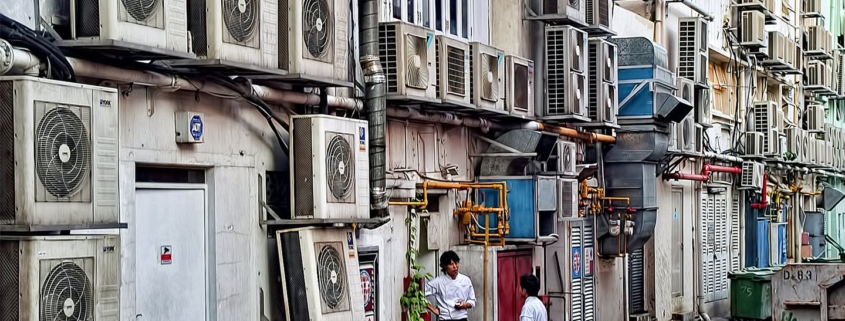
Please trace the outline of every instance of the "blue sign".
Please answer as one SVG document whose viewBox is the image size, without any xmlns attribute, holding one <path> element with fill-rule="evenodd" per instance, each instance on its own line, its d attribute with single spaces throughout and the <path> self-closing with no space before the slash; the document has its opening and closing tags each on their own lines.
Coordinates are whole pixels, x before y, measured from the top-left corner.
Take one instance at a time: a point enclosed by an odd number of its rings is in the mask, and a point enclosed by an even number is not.
<svg viewBox="0 0 845 321">
<path fill-rule="evenodd" d="M 194 140 L 200 140 L 202 136 L 203 132 L 203 123 L 201 118 L 199 115 L 195 115 L 191 118 L 190 123 L 190 133 Z"/>
<path fill-rule="evenodd" d="M 580 278 L 582 273 L 582 264 L 581 247 L 572 247 L 572 278 L 575 279 Z"/>
</svg>

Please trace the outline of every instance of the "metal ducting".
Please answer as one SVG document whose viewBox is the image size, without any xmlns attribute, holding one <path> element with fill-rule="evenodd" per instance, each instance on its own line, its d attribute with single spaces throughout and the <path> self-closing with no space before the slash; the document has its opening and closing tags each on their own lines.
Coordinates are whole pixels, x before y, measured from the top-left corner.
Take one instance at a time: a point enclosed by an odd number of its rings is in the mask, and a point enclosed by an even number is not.
<svg viewBox="0 0 845 321">
<path fill-rule="evenodd" d="M 541 161 L 548 158 L 558 138 L 558 135 L 538 131 L 522 129 L 517 129 L 506 132 L 494 140 L 521 153 L 536 153 Z M 524 168 L 533 161 L 532 157 L 484 157 L 481 163 L 478 176 L 500 176 L 521 175 L 525 175 Z M 489 154 L 493 154 L 508 153 L 512 152 L 501 147 L 491 144 L 484 153 Z"/>
<path fill-rule="evenodd" d="M 658 119 L 670 122 L 680 122 L 694 109 L 692 103 L 679 97 L 669 93 L 659 92 L 655 94 L 656 116 Z"/>
</svg>

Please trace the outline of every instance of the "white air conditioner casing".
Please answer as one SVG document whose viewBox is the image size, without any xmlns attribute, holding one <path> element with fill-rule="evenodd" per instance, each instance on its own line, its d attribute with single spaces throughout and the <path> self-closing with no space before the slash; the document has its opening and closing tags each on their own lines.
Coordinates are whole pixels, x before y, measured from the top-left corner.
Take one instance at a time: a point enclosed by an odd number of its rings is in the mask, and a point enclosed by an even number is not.
<svg viewBox="0 0 845 321">
<path fill-rule="evenodd" d="M 738 0 L 739 3 L 747 6 L 751 9 L 755 10 L 759 10 L 761 12 L 770 12 L 775 10 L 774 0 Z"/>
<path fill-rule="evenodd" d="M 816 140 L 813 134 L 809 134 L 807 137 L 807 143 L 808 141 L 806 152 L 807 157 L 805 160 L 807 164 L 816 165 L 818 164 L 817 153 L 817 147 Z"/>
<path fill-rule="evenodd" d="M 616 117 L 618 113 L 618 58 L 617 47 L 615 44 L 602 39 L 593 39 L 588 41 L 589 70 L 588 79 L 588 114 L 592 122 L 614 126 L 616 125 Z"/>
<path fill-rule="evenodd" d="M 270 6 L 278 6 L 282 3 L 287 3 L 289 9 L 278 13 L 288 15 L 278 21 L 288 21 L 287 26 L 276 26 L 280 30 L 287 30 L 288 37 L 279 37 L 278 50 L 281 52 L 279 56 L 279 69 L 287 70 L 289 75 L 293 74 L 306 75 L 314 78 L 344 81 L 349 79 L 349 57 L 350 49 L 348 16 L 351 8 L 348 4 L 327 0 L 290 0 L 277 4 L 278 0 L 263 0 L 262 4 Z M 275 17 L 270 11 L 265 11 L 266 18 Z M 264 55 L 272 54 L 272 50 L 268 50 Z M 268 44 L 276 43 L 269 39 Z M 272 57 L 268 56 L 267 61 Z"/>
<path fill-rule="evenodd" d="M 681 144 L 679 140 L 678 133 L 679 129 L 681 125 L 675 122 L 670 122 L 668 126 L 669 130 L 668 136 L 669 136 L 668 148 L 668 152 L 674 152 L 676 153 L 680 151 L 680 146 Z"/>
<path fill-rule="evenodd" d="M 807 107 L 807 116 L 808 132 L 813 133 L 819 133 L 823 132 L 825 121 L 825 111 L 823 105 L 812 104 Z"/>
<path fill-rule="evenodd" d="M 769 31 L 768 34 L 767 57 L 761 61 L 762 64 L 767 65 L 786 65 L 788 59 L 787 54 L 789 45 L 787 37 L 778 31 Z"/>
<path fill-rule="evenodd" d="M 837 95 L 841 96 L 845 95 L 845 53 L 838 51 L 835 57 L 836 66 L 834 83 L 835 87 L 835 91 Z"/>
<path fill-rule="evenodd" d="M 831 142 L 825 142 L 825 153 L 826 158 L 825 158 L 827 166 L 832 167 L 834 162 L 834 151 L 833 146 Z"/>
<path fill-rule="evenodd" d="M 675 84 L 676 88 L 675 92 L 675 96 L 679 97 L 685 100 L 691 104 L 694 104 L 696 98 L 695 95 L 696 94 L 695 85 L 694 81 L 686 78 L 680 77 L 676 77 L 676 81 Z"/>
<path fill-rule="evenodd" d="M 822 1 L 820 0 L 803 0 L 803 6 L 802 4 L 803 12 L 806 15 L 813 15 L 820 16 L 822 13 Z"/>
<path fill-rule="evenodd" d="M 559 215 L 559 219 L 578 218 L 579 189 L 578 181 L 575 179 L 558 178 L 558 189 L 559 195 L 558 199 L 561 203 L 558 205 Z"/>
<path fill-rule="evenodd" d="M 677 138 L 677 143 L 680 150 L 687 153 L 691 153 L 696 152 L 696 147 L 700 145 L 697 141 L 696 128 L 694 117 L 691 113 L 681 121 L 677 126 L 678 132 L 676 136 Z"/>
<path fill-rule="evenodd" d="M 300 229 L 282 230 L 275 232 L 279 259 L 282 299 L 286 320 L 304 320 L 319 321 L 364 320 L 364 296 L 361 280 L 356 241 L 354 230 L 346 228 L 323 228 L 309 229 Z"/>
<path fill-rule="evenodd" d="M 778 156 L 781 154 L 780 145 L 780 132 L 775 128 L 769 128 L 764 131 L 765 134 L 763 140 L 763 154 L 766 156 Z"/>
<path fill-rule="evenodd" d="M 71 36 L 73 40 L 93 39 L 123 41 L 124 42 L 185 53 L 189 53 L 187 21 L 187 0 L 172 0 L 151 2 L 152 7 L 147 7 L 139 1 L 95 0 L 72 0 L 68 6 L 71 12 L 70 16 Z"/>
<path fill-rule="evenodd" d="M 586 0 L 586 21 L 587 25 L 593 28 L 601 28 L 610 30 L 613 19 L 613 14 L 615 2 L 612 0 Z"/>
<path fill-rule="evenodd" d="M 678 41 L 679 64 L 678 71 L 678 77 L 691 80 L 698 86 L 705 88 L 709 87 L 707 78 L 708 74 L 709 53 L 708 40 L 708 23 L 703 17 L 686 17 L 684 18 L 679 18 Z"/>
<path fill-rule="evenodd" d="M 754 102 L 753 111 L 753 131 L 762 133 L 769 129 L 779 129 L 775 121 L 779 110 L 781 110 L 777 102 L 769 100 L 770 101 L 764 101 Z"/>
<path fill-rule="evenodd" d="M 740 45 L 755 48 L 764 47 L 768 44 L 767 34 L 765 30 L 765 16 L 762 12 L 756 11 L 743 11 L 741 14 L 741 30 Z"/>
<path fill-rule="evenodd" d="M 435 36 L 437 85 L 436 90 L 438 99 L 441 99 L 445 103 L 454 104 L 471 107 L 470 102 L 470 51 L 468 43 L 443 35 Z"/>
<path fill-rule="evenodd" d="M 760 132 L 745 132 L 745 157 L 757 157 L 759 158 L 764 157 L 764 149 L 765 143 L 764 138 L 764 134 Z"/>
<path fill-rule="evenodd" d="M 587 103 L 587 74 L 588 70 L 587 49 L 587 33 L 571 26 L 546 26 L 545 30 L 546 80 L 546 105 L 541 116 L 548 120 L 563 120 L 589 122 Z"/>
<path fill-rule="evenodd" d="M 806 56 L 833 58 L 833 51 L 835 46 L 832 33 L 823 26 L 821 25 L 816 25 L 807 27 L 808 35 L 807 34 L 808 45 L 808 49 L 805 53 Z"/>
<path fill-rule="evenodd" d="M 369 217 L 369 175 L 367 122 L 362 120 L 318 114 L 292 116 L 290 124 L 290 149 L 292 154 L 290 165 L 292 212 L 292 218 L 347 219 L 360 219 Z"/>
<path fill-rule="evenodd" d="M 558 171 L 565 176 L 573 176 L 577 175 L 577 144 L 569 141 L 558 140 L 556 144 L 557 166 Z"/>
<path fill-rule="evenodd" d="M 587 7 L 586 0 L 542 0 L 542 12 L 543 20 L 550 21 L 558 21 L 565 22 L 569 21 L 582 24 L 586 23 L 587 18 L 586 13 Z"/>
<path fill-rule="evenodd" d="M 379 30 L 379 55 L 387 78 L 387 94 L 404 96 L 426 100 L 436 100 L 436 56 L 434 44 L 434 31 L 425 28 L 402 22 L 380 23 Z"/>
<path fill-rule="evenodd" d="M 809 164 L 811 163 L 811 159 L 815 156 L 810 156 L 814 153 L 812 150 L 814 144 L 811 144 L 810 141 L 811 137 L 810 136 L 811 134 L 806 131 L 800 131 L 801 137 L 801 143 L 800 154 L 799 158 L 802 163 Z"/>
<path fill-rule="evenodd" d="M 827 159 L 827 155 L 826 144 L 823 140 L 817 139 L 814 140 L 815 148 L 815 154 L 816 152 L 815 160 L 815 164 L 820 166 L 824 166 L 826 163 Z"/>
<path fill-rule="evenodd" d="M 505 112 L 503 97 L 505 93 L 503 83 L 504 75 L 504 51 L 478 42 L 470 42 L 470 52 L 471 56 L 470 63 L 470 86 L 471 90 L 470 103 L 481 109 Z"/>
<path fill-rule="evenodd" d="M 506 77 L 505 84 L 506 84 L 505 99 L 506 108 L 510 115 L 522 117 L 529 117 L 533 118 L 535 116 L 534 95 L 534 64 L 532 60 L 510 55 L 505 56 Z"/>
<path fill-rule="evenodd" d="M 120 289 L 121 283 L 119 238 L 115 236 L 40 236 L 34 237 L 0 238 L 0 274 L 3 278 L 4 290 L 15 295 L 0 296 L 0 306 L 4 307 L 3 316 L 9 320 L 33 321 L 42 320 L 118 320 L 120 316 Z"/>
<path fill-rule="evenodd" d="M 119 221 L 118 176 L 118 95 L 115 89 L 26 77 L 6 77 L 0 79 L 0 119 L 4 125 L 0 127 L 0 142 L 6 158 L 0 169 L 0 191 L 9 197 L 0 198 L 0 224 L 51 225 L 105 223 L 115 223 Z"/>
<path fill-rule="evenodd" d="M 789 127 L 785 131 L 787 146 L 786 148 L 789 153 L 793 154 L 795 158 L 791 161 L 799 163 L 803 161 L 802 158 L 803 155 L 801 149 L 803 145 L 802 140 L 803 134 L 801 129 L 796 127 Z"/>
<path fill-rule="evenodd" d="M 742 171 L 740 175 L 740 186 L 743 188 L 761 189 L 764 183 L 763 180 L 763 175 L 765 168 L 763 164 L 758 162 L 751 162 L 747 161 L 742 163 Z"/>
<path fill-rule="evenodd" d="M 253 66 L 276 69 L 280 67 L 279 52 L 289 47 L 279 44 L 279 6 L 272 0 L 258 0 L 243 2 L 236 1 L 204 0 L 206 1 L 191 1 L 190 16 L 195 17 L 205 17 L 205 26 L 199 26 L 192 33 L 192 47 L 198 58 L 212 60 L 219 60 Z M 291 7 L 295 7 L 302 1 L 296 0 L 291 3 Z M 293 20 L 290 26 L 296 26 Z M 327 27 L 332 24 L 326 23 Z"/>
</svg>

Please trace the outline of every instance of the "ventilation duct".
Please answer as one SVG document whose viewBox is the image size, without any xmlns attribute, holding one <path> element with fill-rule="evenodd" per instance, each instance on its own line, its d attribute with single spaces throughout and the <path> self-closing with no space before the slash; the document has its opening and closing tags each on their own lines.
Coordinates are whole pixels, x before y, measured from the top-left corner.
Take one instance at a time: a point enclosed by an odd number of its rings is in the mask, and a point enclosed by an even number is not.
<svg viewBox="0 0 845 321">
<path fill-rule="evenodd" d="M 823 183 L 824 191 L 823 189 L 822 196 L 823 200 L 822 205 L 825 211 L 831 211 L 845 198 L 845 194 L 841 191 L 826 183 Z"/>
<path fill-rule="evenodd" d="M 543 132 L 524 129 L 516 129 L 507 132 L 499 136 L 495 141 L 511 148 L 521 153 L 537 153 L 538 157 L 540 161 L 547 160 L 558 138 L 558 135 Z M 500 176 L 525 175 L 525 167 L 532 162 L 532 157 L 484 157 L 481 163 L 478 176 Z M 513 152 L 496 145 L 491 144 L 487 149 L 485 153 L 491 154 L 498 153 L 508 153 Z"/>
<path fill-rule="evenodd" d="M 672 94 L 660 92 L 655 94 L 656 99 L 655 106 L 657 112 L 656 115 L 657 119 L 663 120 L 667 122 L 681 122 L 693 109 L 692 103 Z"/>
</svg>

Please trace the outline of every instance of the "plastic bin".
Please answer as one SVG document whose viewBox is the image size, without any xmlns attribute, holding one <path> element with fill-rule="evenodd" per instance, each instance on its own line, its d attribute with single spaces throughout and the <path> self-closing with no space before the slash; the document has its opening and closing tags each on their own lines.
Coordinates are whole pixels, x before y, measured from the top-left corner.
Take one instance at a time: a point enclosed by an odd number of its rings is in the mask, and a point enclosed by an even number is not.
<svg viewBox="0 0 845 321">
<path fill-rule="evenodd" d="M 730 305 L 732 318 L 739 318 L 758 319 L 763 320 L 771 317 L 772 312 L 771 305 L 772 300 L 771 281 L 772 277 L 777 269 L 771 268 L 764 269 L 751 269 L 733 272 L 727 274 L 730 280 Z"/>
</svg>

